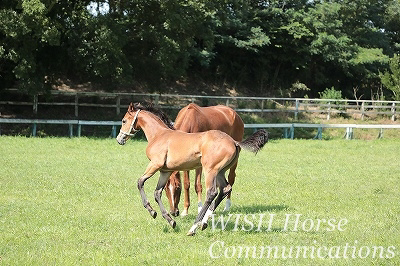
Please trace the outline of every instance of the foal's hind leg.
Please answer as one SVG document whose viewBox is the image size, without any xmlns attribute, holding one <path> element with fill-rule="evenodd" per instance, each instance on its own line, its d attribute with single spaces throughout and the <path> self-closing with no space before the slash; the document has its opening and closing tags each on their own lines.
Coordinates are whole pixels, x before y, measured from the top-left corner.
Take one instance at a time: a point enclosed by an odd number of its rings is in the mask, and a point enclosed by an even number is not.
<svg viewBox="0 0 400 266">
<path fill-rule="evenodd" d="M 217 184 L 219 188 L 220 191 L 217 198 L 212 203 L 206 213 L 201 222 L 201 229 L 203 230 L 207 227 L 207 223 L 209 218 L 224 198 L 231 193 L 232 187 L 226 180 L 223 172 L 222 172 L 218 174 L 217 179 Z"/>
<path fill-rule="evenodd" d="M 166 172 L 160 171 L 160 176 L 156 189 L 154 193 L 155 199 L 159 206 L 162 213 L 162 215 L 168 222 L 171 226 L 173 229 L 174 227 L 175 229 L 176 223 L 169 214 L 165 208 L 162 202 L 161 197 L 162 192 L 171 174 L 171 172 Z"/>
<path fill-rule="evenodd" d="M 196 219 L 193 226 L 191 228 L 188 232 L 187 235 L 192 237 L 195 233 L 197 228 L 201 226 L 201 222 L 208 209 L 213 201 L 217 195 L 216 178 L 216 173 L 214 172 L 208 172 L 208 173 L 205 179 L 206 189 L 206 199 L 203 206 Z"/>
<path fill-rule="evenodd" d="M 235 164 L 234 163 L 230 169 L 228 177 L 228 181 L 232 188 L 235 181 L 236 174 L 235 171 L 237 167 L 237 161 Z M 231 192 L 229 192 L 227 196 L 227 198 L 225 206 L 223 210 L 225 213 L 225 211 L 229 211 L 230 208 L 232 203 L 231 202 Z"/>
</svg>

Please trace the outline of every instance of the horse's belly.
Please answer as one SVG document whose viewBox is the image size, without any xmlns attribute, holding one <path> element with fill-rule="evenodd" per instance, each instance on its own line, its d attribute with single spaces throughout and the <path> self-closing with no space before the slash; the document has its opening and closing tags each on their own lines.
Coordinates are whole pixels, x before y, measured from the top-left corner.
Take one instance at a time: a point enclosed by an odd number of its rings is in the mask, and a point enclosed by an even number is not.
<svg viewBox="0 0 400 266">
<path fill-rule="evenodd" d="M 171 158 L 167 158 L 167 160 L 162 170 L 179 171 L 190 170 L 195 169 L 201 167 L 201 156 L 193 156 L 193 158 L 187 159 L 189 158 L 184 159 L 179 157 Z"/>
</svg>

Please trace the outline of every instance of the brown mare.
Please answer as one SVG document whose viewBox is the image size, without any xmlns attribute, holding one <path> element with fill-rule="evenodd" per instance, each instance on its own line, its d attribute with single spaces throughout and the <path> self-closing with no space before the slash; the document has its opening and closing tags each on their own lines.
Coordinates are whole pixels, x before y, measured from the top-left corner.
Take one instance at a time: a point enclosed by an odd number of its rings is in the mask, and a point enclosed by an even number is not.
<svg viewBox="0 0 400 266">
<path fill-rule="evenodd" d="M 242 141 L 244 132 L 244 123 L 238 114 L 231 108 L 222 105 L 206 107 L 201 107 L 192 103 L 181 109 L 176 118 L 174 126 L 177 130 L 179 130 L 190 133 L 202 132 L 210 130 L 219 130 L 226 133 L 237 141 Z M 165 190 L 167 196 L 169 200 L 170 208 L 170 213 L 174 216 L 178 216 L 179 212 L 178 205 L 180 200 L 181 190 L 181 181 L 179 172 L 173 172 L 166 185 Z M 188 209 L 190 205 L 190 201 L 189 190 L 190 186 L 189 171 L 184 171 L 184 209 L 181 215 L 184 216 L 188 214 Z M 198 213 L 201 209 L 202 205 L 202 185 L 201 183 L 202 167 L 196 169 L 195 182 L 195 192 L 197 193 L 198 201 Z M 230 169 L 228 177 L 228 181 L 231 186 L 233 186 L 235 179 L 235 170 L 237 166 L 236 162 Z M 228 211 L 231 205 L 230 198 L 231 194 L 230 192 L 227 197 L 226 203 L 224 211 Z"/>
<path fill-rule="evenodd" d="M 237 142 L 224 132 L 214 130 L 198 133 L 191 133 L 175 130 L 166 116 L 160 111 L 150 106 L 131 103 L 122 121 L 121 129 L 116 139 L 122 145 L 139 130 L 143 130 L 148 142 L 146 154 L 150 161 L 143 175 L 138 180 L 137 185 L 142 199 L 142 203 L 154 219 L 157 214 L 148 201 L 143 187 L 146 180 L 159 171 L 160 175 L 154 194 L 155 199 L 158 204 L 163 216 L 173 228 L 177 225 L 165 208 L 161 200 L 161 194 L 172 172 L 196 169 L 202 166 L 205 175 L 206 197 L 204 204 L 193 225 L 187 234 L 194 235 L 198 227 L 205 230 L 209 218 L 218 205 L 232 189 L 224 175 L 226 170 L 232 167 L 237 161 L 241 148 L 257 153 L 268 140 L 268 133 L 264 130 L 259 130 L 247 139 L 241 142 Z M 219 195 L 216 189 L 219 188 Z"/>
</svg>

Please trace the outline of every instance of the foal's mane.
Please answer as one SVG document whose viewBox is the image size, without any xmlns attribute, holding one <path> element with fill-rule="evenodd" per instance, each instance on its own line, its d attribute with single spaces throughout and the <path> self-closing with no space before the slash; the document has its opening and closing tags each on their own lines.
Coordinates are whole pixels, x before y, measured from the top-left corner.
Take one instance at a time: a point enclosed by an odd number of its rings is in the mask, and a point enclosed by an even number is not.
<svg viewBox="0 0 400 266">
<path fill-rule="evenodd" d="M 152 103 L 145 102 L 143 103 L 134 103 L 133 106 L 134 110 L 138 110 L 138 109 L 147 111 L 152 113 L 158 117 L 168 128 L 175 130 L 173 123 L 167 115 L 159 109 L 155 107 L 154 106 Z"/>
</svg>

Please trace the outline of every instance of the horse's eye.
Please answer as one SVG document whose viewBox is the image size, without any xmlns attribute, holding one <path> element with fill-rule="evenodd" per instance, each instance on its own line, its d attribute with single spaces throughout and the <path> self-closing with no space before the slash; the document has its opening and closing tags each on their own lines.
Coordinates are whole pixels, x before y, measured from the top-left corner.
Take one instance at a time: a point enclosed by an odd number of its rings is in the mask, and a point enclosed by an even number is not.
<svg viewBox="0 0 400 266">
<path fill-rule="evenodd" d="M 125 124 L 126 123 L 126 119 L 123 119 L 122 122 L 122 124 Z"/>
</svg>

